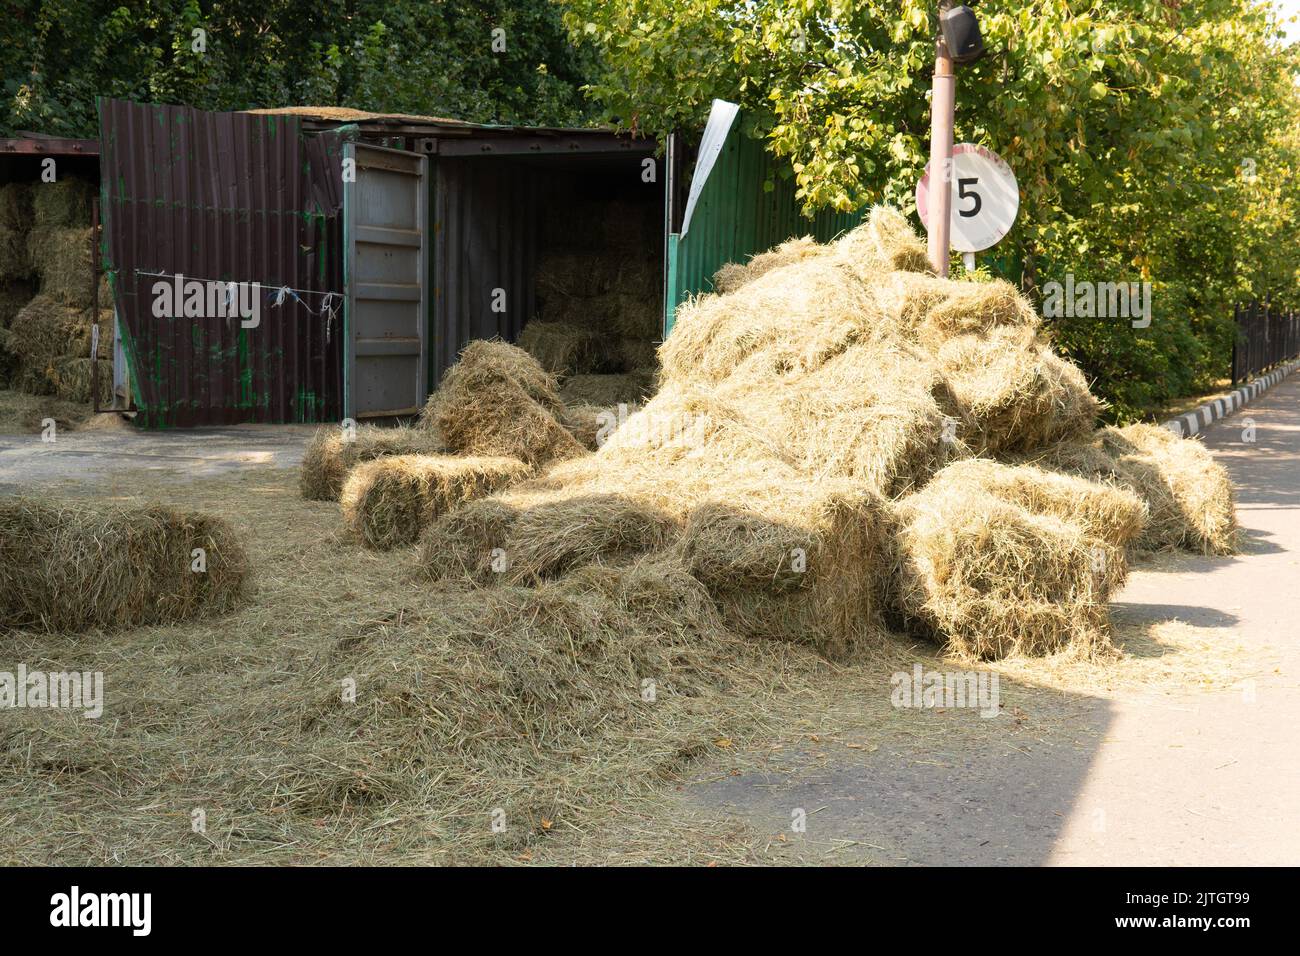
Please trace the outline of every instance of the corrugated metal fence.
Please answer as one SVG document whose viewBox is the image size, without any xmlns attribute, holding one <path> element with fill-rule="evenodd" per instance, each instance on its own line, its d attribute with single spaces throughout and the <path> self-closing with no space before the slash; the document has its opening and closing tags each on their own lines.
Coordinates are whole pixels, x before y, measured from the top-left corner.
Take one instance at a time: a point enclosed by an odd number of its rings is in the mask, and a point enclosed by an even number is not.
<svg viewBox="0 0 1300 956">
<path fill-rule="evenodd" d="M 342 145 L 350 130 L 306 134 L 295 116 L 203 112 L 188 107 L 148 105 L 105 99 L 100 102 L 104 259 L 122 328 L 140 422 L 150 428 L 215 424 L 337 421 L 341 411 L 341 314 L 330 323 L 320 314 L 323 292 L 342 293 Z M 156 273 L 199 279 L 260 283 L 261 322 L 254 328 L 242 328 L 239 319 L 197 315 L 170 317 L 154 315 Z M 274 306 L 280 287 L 302 291 Z"/>
<path fill-rule="evenodd" d="M 824 242 L 861 223 L 865 211 L 842 213 L 826 210 L 810 220 L 801 215 L 793 180 L 780 177 L 774 159 L 761 142 L 742 135 L 739 120 L 733 126 L 698 198 L 686 236 L 669 233 L 665 332 L 671 331 L 675 308 L 693 294 L 712 291 L 712 275 L 727 262 L 745 262 L 751 256 L 794 236 L 811 235 Z M 767 182 L 775 184 L 771 191 L 764 191 Z"/>
</svg>

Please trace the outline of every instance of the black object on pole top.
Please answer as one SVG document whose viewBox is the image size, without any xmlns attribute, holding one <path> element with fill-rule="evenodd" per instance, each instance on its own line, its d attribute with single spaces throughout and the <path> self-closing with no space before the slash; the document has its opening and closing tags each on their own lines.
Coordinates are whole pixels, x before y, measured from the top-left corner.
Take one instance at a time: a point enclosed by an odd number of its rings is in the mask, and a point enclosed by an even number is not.
<svg viewBox="0 0 1300 956">
<path fill-rule="evenodd" d="M 945 3 L 940 11 L 940 26 L 951 57 L 955 63 L 967 63 L 975 61 L 984 54 L 985 50 L 976 15 L 970 6 L 964 5 L 951 6 Z"/>
</svg>

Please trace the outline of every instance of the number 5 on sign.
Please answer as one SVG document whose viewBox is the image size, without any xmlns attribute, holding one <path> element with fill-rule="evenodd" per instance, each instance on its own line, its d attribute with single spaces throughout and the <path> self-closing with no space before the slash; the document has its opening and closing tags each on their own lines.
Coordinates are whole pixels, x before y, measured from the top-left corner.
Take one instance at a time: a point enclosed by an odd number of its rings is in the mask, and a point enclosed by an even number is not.
<svg viewBox="0 0 1300 956">
<path fill-rule="evenodd" d="M 966 143 L 954 146 L 952 160 L 944 173 L 951 192 L 951 245 L 954 250 L 965 253 L 973 253 L 991 248 L 1007 235 L 1015 221 L 1019 207 L 1018 185 L 1010 166 L 996 153 L 978 145 Z M 928 230 L 930 170 L 929 164 L 917 187 L 916 196 L 918 210 L 923 224 Z"/>
</svg>

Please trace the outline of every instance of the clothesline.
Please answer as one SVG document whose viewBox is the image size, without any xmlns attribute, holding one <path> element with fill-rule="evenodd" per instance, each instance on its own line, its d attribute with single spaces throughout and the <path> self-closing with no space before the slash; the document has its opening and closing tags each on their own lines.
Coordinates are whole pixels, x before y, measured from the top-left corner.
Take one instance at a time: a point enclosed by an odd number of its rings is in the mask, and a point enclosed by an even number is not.
<svg viewBox="0 0 1300 956">
<path fill-rule="evenodd" d="M 344 298 L 340 293 L 296 288 L 285 285 L 266 285 L 257 281 L 257 285 L 265 290 L 273 308 L 281 307 L 290 297 L 312 315 L 324 317 L 326 321 L 326 341 L 330 341 L 333 321 Z M 135 269 L 136 276 L 173 279 L 179 276 L 188 281 L 195 281 L 203 283 L 217 283 L 227 287 L 226 294 L 226 301 L 229 305 L 235 285 L 249 285 L 248 281 L 206 278 L 162 271 L 155 271 Z M 303 299 L 303 296 L 322 296 L 320 307 L 315 309 Z"/>
</svg>

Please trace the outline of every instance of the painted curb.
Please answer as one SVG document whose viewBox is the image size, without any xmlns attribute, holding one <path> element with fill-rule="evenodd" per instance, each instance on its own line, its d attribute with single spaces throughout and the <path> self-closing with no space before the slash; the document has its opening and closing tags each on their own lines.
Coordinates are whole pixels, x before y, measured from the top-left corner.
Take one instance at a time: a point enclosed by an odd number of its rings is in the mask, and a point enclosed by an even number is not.
<svg viewBox="0 0 1300 956">
<path fill-rule="evenodd" d="M 1194 436 L 1213 422 L 1235 413 L 1288 376 L 1300 366 L 1300 360 L 1293 360 L 1239 388 L 1224 397 L 1202 406 L 1195 410 L 1163 423 L 1163 427 L 1186 439 Z"/>
</svg>

